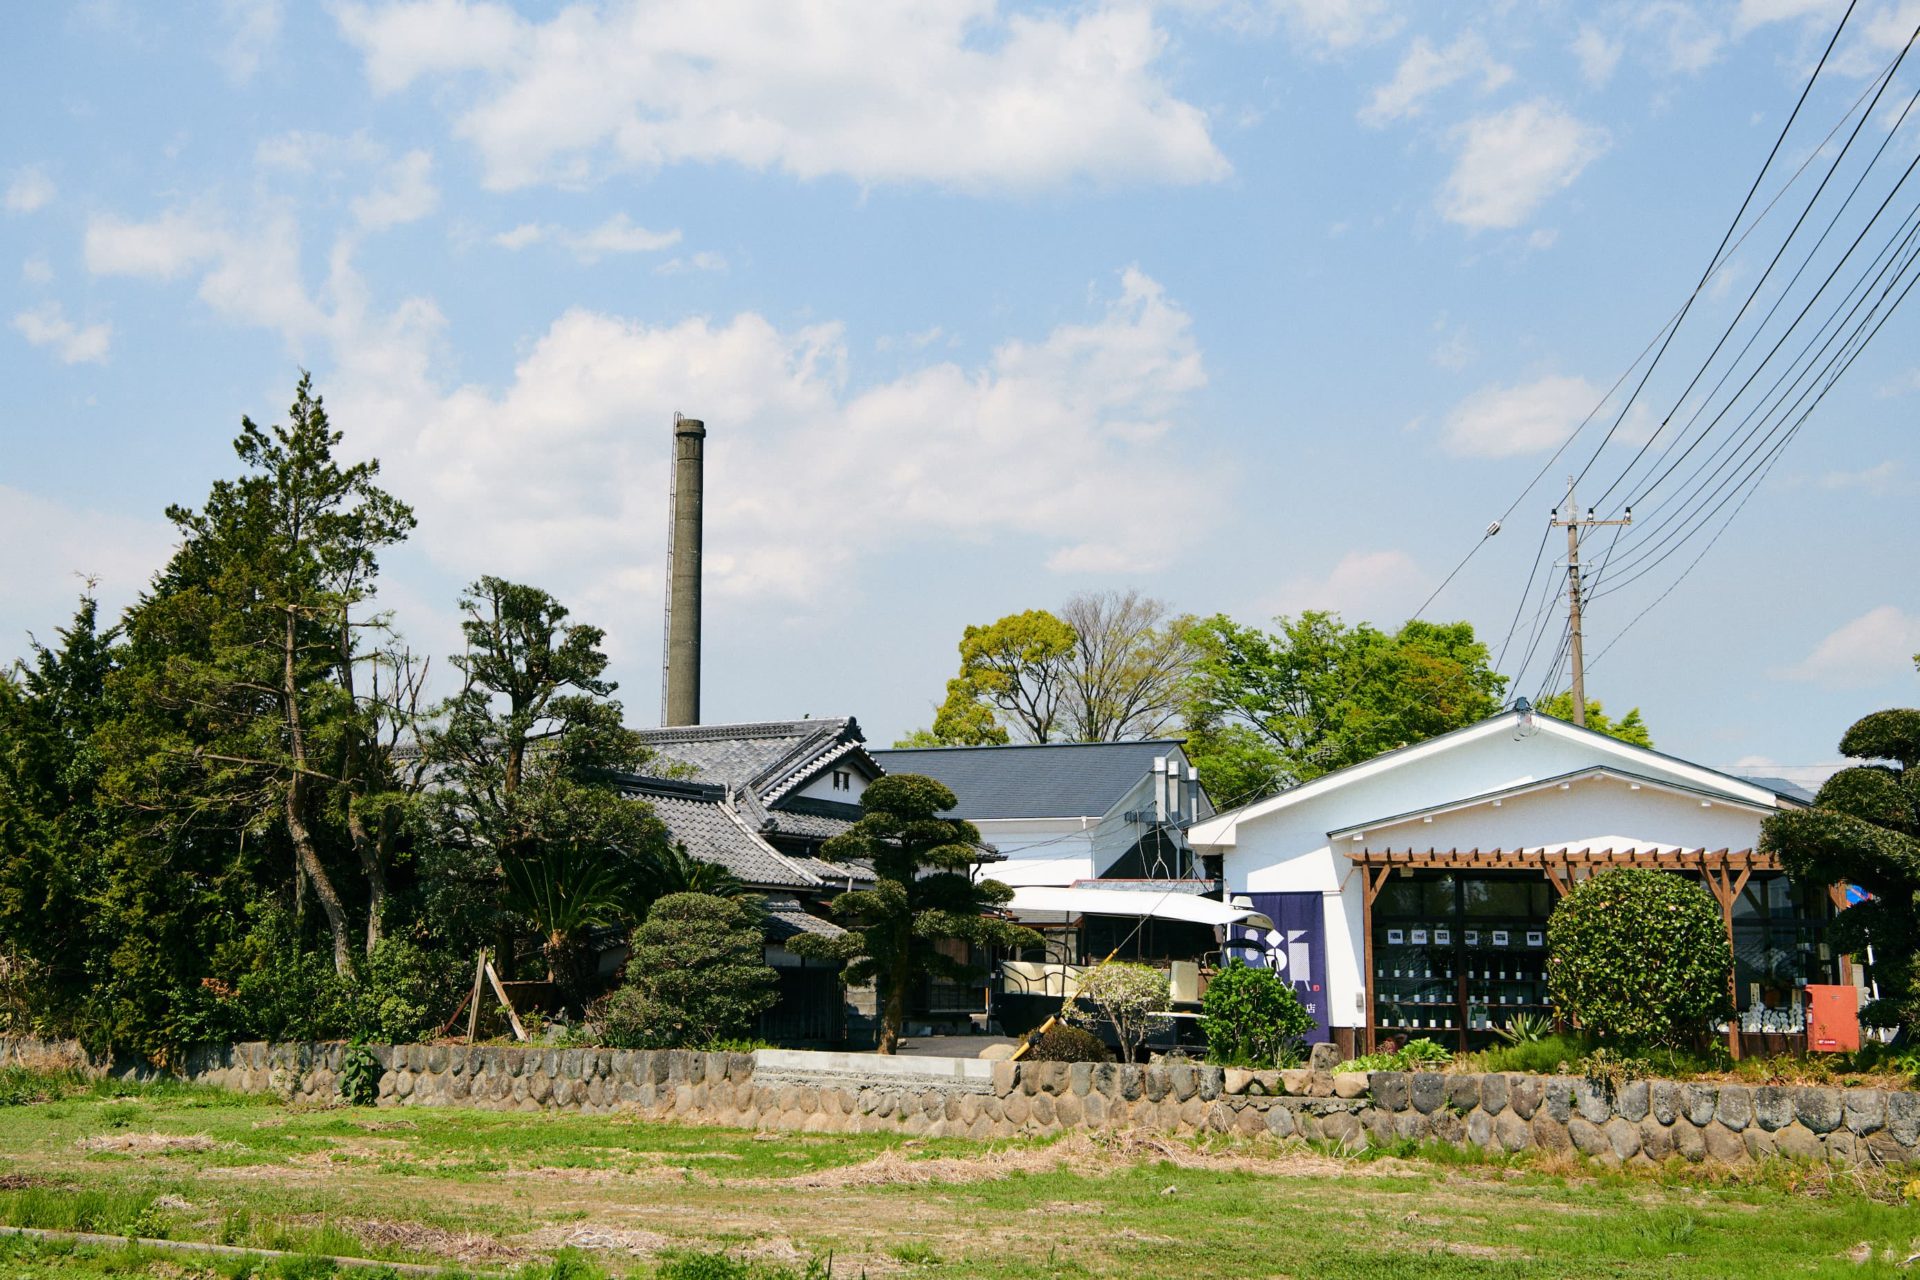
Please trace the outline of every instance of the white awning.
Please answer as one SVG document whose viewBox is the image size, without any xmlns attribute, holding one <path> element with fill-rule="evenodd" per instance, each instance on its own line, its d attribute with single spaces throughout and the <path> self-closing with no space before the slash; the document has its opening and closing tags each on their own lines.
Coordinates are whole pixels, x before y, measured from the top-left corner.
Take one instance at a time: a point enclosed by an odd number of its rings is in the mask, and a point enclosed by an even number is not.
<svg viewBox="0 0 1920 1280">
<path fill-rule="evenodd" d="M 1259 928 L 1273 928 L 1271 919 L 1258 912 L 1189 893 L 1030 886 L 1017 888 L 1008 906 L 1018 917 L 1103 915 L 1140 918 L 1147 917 L 1211 925 L 1243 924 Z"/>
</svg>

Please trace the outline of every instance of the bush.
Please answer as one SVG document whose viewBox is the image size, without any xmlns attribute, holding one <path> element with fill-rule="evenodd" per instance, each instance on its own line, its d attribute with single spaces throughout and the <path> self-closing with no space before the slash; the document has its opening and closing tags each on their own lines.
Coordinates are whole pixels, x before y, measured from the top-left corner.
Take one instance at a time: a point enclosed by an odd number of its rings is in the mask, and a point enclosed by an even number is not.
<svg viewBox="0 0 1920 1280">
<path fill-rule="evenodd" d="M 1251 968 L 1237 957 L 1211 979 L 1202 1001 L 1202 1028 L 1208 1043 L 1208 1062 L 1241 1067 L 1269 1068 L 1299 1061 L 1305 1035 L 1316 1025 L 1312 1015 L 1303 1007 L 1292 985 L 1271 970 Z"/>
<path fill-rule="evenodd" d="M 353 1106 L 372 1106 L 377 1104 L 383 1069 L 374 1051 L 365 1044 L 354 1044 L 345 1050 L 338 1079 L 339 1092 L 344 1101 Z"/>
<path fill-rule="evenodd" d="M 764 944 L 757 912 L 739 901 L 694 892 L 664 896 L 654 903 L 645 922 L 634 930 L 626 984 L 602 1001 L 595 1011 L 605 1044 L 623 1048 L 704 1047 L 749 1033 L 759 1015 L 777 1001 L 775 972 L 764 963 Z"/>
<path fill-rule="evenodd" d="M 1342 1065 L 1339 1070 L 1347 1072 L 1440 1070 L 1451 1064 L 1454 1058 L 1453 1051 L 1425 1038 L 1410 1041 L 1398 1049 L 1359 1056 Z"/>
<path fill-rule="evenodd" d="M 1556 1010 L 1596 1038 L 1631 1045 L 1682 1047 L 1694 1041 L 1717 1020 L 1732 1016 L 1729 992 L 1732 957 L 1720 910 L 1707 890 L 1674 874 L 1652 870 L 1624 869 L 1603 872 L 1579 884 L 1559 903 L 1549 922 L 1547 976 Z"/>
<path fill-rule="evenodd" d="M 1170 1003 L 1170 975 L 1165 971 L 1142 964 L 1104 962 L 1084 977 L 1077 995 L 1096 1006 L 1097 1014 L 1070 1003 L 1063 1011 L 1063 1018 L 1077 1025 L 1090 1028 L 1104 1021 L 1112 1026 L 1124 1060 L 1133 1062 L 1138 1047 L 1153 1033 L 1169 1025 L 1163 1015 Z"/>
<path fill-rule="evenodd" d="M 1087 1030 L 1063 1023 L 1058 1023 L 1036 1038 L 1030 1034 L 1028 1051 L 1022 1060 L 1038 1062 L 1082 1062 L 1105 1063 L 1114 1061 L 1113 1055 L 1101 1039 Z"/>
</svg>

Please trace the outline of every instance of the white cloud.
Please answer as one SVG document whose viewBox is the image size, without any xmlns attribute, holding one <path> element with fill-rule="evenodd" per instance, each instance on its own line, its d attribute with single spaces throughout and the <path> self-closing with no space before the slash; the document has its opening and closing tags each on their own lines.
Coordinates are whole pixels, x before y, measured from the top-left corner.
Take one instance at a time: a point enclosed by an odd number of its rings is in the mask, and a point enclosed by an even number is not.
<svg viewBox="0 0 1920 1280">
<path fill-rule="evenodd" d="M 1580 67 L 1583 79 L 1592 87 L 1603 87 L 1611 78 L 1625 49 L 1621 40 L 1607 36 L 1594 26 L 1583 25 L 1571 47 Z"/>
<path fill-rule="evenodd" d="M 21 277 L 30 284 L 43 285 L 49 283 L 54 279 L 55 273 L 51 263 L 42 255 L 34 255 L 23 260 L 21 268 Z"/>
<path fill-rule="evenodd" d="M 1802 662 L 1775 673 L 1786 678 L 1813 683 L 1829 689 L 1860 689 L 1886 684 L 1914 674 L 1913 657 L 1920 649 L 1920 616 L 1909 614 L 1890 604 L 1874 609 L 1846 623 L 1824 638 Z"/>
<path fill-rule="evenodd" d="M 469 72 L 446 100 L 462 102 L 456 130 L 480 150 L 489 187 L 506 190 L 543 182 L 582 183 L 609 167 L 646 170 L 680 162 L 727 162 L 809 178 L 840 174 L 868 184 L 931 183 L 971 190 L 1031 189 L 1073 180 L 1201 183 L 1228 172 L 1201 109 L 1178 98 L 1154 69 L 1167 41 L 1145 6 L 1099 7 L 1076 13 L 1002 13 L 988 0 L 881 5 L 865 0 L 821 0 L 805 6 L 762 0 L 687 6 L 664 0 L 627 0 L 599 9 L 571 5 L 544 22 L 522 19 L 498 4 L 415 0 L 379 8 L 349 3 L 337 11 L 343 35 L 362 52 L 372 87 L 383 94 Z"/>
<path fill-rule="evenodd" d="M 1875 496 L 1885 496 L 1900 483 L 1902 468 L 1898 461 L 1890 459 L 1873 466 L 1853 471 L 1829 471 L 1820 477 L 1818 483 L 1821 488 L 1829 491 L 1860 490 Z"/>
<path fill-rule="evenodd" d="M 658 252 L 679 243 L 683 234 L 677 229 L 656 231 L 634 224 L 626 213 L 618 213 L 593 229 L 578 232 L 555 226 L 531 223 L 522 224 L 490 238 L 495 245 L 513 252 L 544 241 L 551 241 L 566 247 L 582 262 L 592 262 L 605 255 L 614 254 Z"/>
<path fill-rule="evenodd" d="M 222 18 L 231 33 L 218 58 L 232 81 L 243 84 L 251 80 L 265 57 L 278 40 L 284 20 L 284 0 L 221 0 Z"/>
<path fill-rule="evenodd" d="M 1845 0 L 1740 0 L 1734 23 L 1735 31 L 1742 34 L 1760 26 L 1783 21 L 1792 21 L 1813 17 L 1835 17 L 1846 8 Z"/>
<path fill-rule="evenodd" d="M 108 323 L 78 326 L 67 318 L 58 303 L 50 302 L 36 309 L 19 313 L 13 317 L 13 327 L 34 347 L 50 347 L 62 362 L 67 364 L 104 362 L 110 346 L 112 330 Z"/>
<path fill-rule="evenodd" d="M 1336 52 L 1385 40 L 1400 31 L 1405 22 L 1390 0 L 1269 0 L 1272 10 L 1282 17 L 1296 38 L 1326 51 Z"/>
<path fill-rule="evenodd" d="M 310 293 L 301 282 L 296 231 L 285 217 L 256 216 L 242 232 L 177 213 L 148 224 L 116 222 L 89 237 L 91 262 L 159 277 L 195 264 L 200 298 L 226 318 L 277 329 L 293 347 L 324 341 L 333 367 L 315 361 L 337 421 L 354 429 L 349 448 L 381 456 L 393 486 L 420 509 L 419 546 L 451 572 L 527 574 L 580 602 L 583 612 L 644 635 L 657 599 L 668 418 L 677 407 L 709 421 L 707 573 L 714 595 L 817 604 L 862 556 L 922 539 L 1026 545 L 1057 572 L 1153 572 L 1189 545 L 1206 521 L 1143 521 L 1140 512 L 1196 509 L 1204 485 L 1175 432 L 1185 398 L 1206 382 L 1188 314 L 1151 279 L 1133 268 L 1090 322 L 1060 326 L 1035 341 L 1006 341 L 980 366 L 930 361 L 873 385 L 853 386 L 845 330 L 832 322 L 785 329 L 755 313 L 657 326 L 575 307 L 533 341 L 506 388 L 440 386 L 433 372 L 443 321 L 430 302 L 416 299 L 380 313 L 351 262 L 351 239 L 336 243 L 323 287 Z"/>
<path fill-rule="evenodd" d="M 1535 453 L 1557 447 L 1600 402 L 1602 390 L 1583 378 L 1574 376 L 1546 376 L 1527 383 L 1487 386 L 1467 397 L 1449 415 L 1444 426 L 1444 444 L 1448 452 L 1461 456 L 1499 459 Z"/>
<path fill-rule="evenodd" d="M 1678 0 L 1657 0 L 1642 5 L 1634 16 L 1634 27 L 1642 37 L 1635 43 L 1650 55 L 1660 55 L 1651 59 L 1659 69 L 1670 73 L 1695 74 L 1717 61 L 1726 43 L 1726 30 L 1720 15 L 1707 15 L 1694 5 Z"/>
<path fill-rule="evenodd" d="M 84 239 L 84 259 L 94 275 L 170 279 L 204 268 L 197 291 L 203 301 L 228 317 L 278 330 L 293 344 L 328 330 L 326 311 L 310 297 L 301 269 L 298 228 L 289 212 L 266 208 L 246 220 L 245 231 L 234 230 L 226 216 L 203 210 L 175 210 L 143 223 L 102 215 L 89 223 Z"/>
<path fill-rule="evenodd" d="M 1584 123 L 1542 98 L 1468 121 L 1457 132 L 1460 144 L 1457 161 L 1438 199 L 1439 210 L 1447 219 L 1474 230 L 1514 228 L 1524 223 L 1545 200 L 1569 186 L 1589 164 L 1609 148 L 1609 135 L 1605 129 Z"/>
<path fill-rule="evenodd" d="M 592 261 L 604 254 L 645 253 L 659 251 L 679 243 L 682 234 L 679 230 L 655 231 L 633 224 L 626 214 L 620 213 L 587 232 L 562 237 L 564 241 L 582 261 Z"/>
<path fill-rule="evenodd" d="M 1430 586 L 1430 580 L 1408 553 L 1397 549 L 1347 552 L 1325 576 L 1300 576 L 1286 581 L 1266 604 L 1266 612 L 1292 615 L 1307 610 L 1328 610 L 1338 612 L 1352 620 L 1401 620 L 1420 603 L 1421 596 Z"/>
<path fill-rule="evenodd" d="M 655 269 L 657 274 L 672 275 L 700 272 L 726 272 L 729 266 L 728 260 L 723 254 L 713 251 L 697 251 L 690 254 L 672 258 Z"/>
<path fill-rule="evenodd" d="M 1452 323 L 1443 313 L 1433 324 L 1433 330 L 1437 336 L 1437 343 L 1430 355 L 1431 361 L 1438 367 L 1452 371 L 1462 370 L 1474 361 L 1478 353 L 1465 324 Z"/>
<path fill-rule="evenodd" d="M 1400 63 L 1391 82 L 1377 88 L 1359 117 L 1363 123 L 1377 127 L 1423 113 L 1427 98 L 1463 80 L 1477 77 L 1481 93 L 1492 92 L 1512 79 L 1513 69 L 1494 58 L 1484 39 L 1470 31 L 1456 38 L 1450 45 L 1437 49 L 1424 37 L 1416 37 Z"/>
<path fill-rule="evenodd" d="M 415 149 L 387 167 L 383 184 L 370 193 L 351 202 L 350 211 L 361 225 L 371 230 L 379 230 L 416 221 L 427 216 L 438 206 L 439 194 L 431 179 L 432 157 L 428 151 Z"/>
<path fill-rule="evenodd" d="M 491 242 L 497 246 L 512 251 L 516 251 L 541 241 L 549 235 L 551 229 L 536 223 L 525 223 L 491 237 Z"/>
<path fill-rule="evenodd" d="M 36 166 L 18 170 L 6 188 L 3 205 L 9 213 L 32 213 L 44 207 L 54 199 L 57 190 L 51 179 Z"/>
<path fill-rule="evenodd" d="M 1206 380 L 1187 316 L 1149 277 L 1128 270 L 1115 295 L 1089 323 L 1062 326 L 1034 342 L 1009 341 L 977 368 L 933 361 L 871 386 L 852 386 L 846 333 L 837 323 L 783 329 L 756 314 L 655 326 L 580 308 L 561 315 L 532 345 L 504 389 L 440 389 L 409 370 L 341 371 L 327 387 L 340 421 L 359 423 L 361 446 L 381 455 L 394 485 L 421 509 L 420 543 L 452 571 L 533 574 L 643 621 L 655 603 L 669 416 L 677 407 L 708 421 L 706 578 L 715 596 L 813 602 L 882 542 L 893 549 L 922 538 L 977 543 L 1024 540 L 1057 572 L 1146 572 L 1166 564 L 1190 536 L 1138 515 L 1194 502 L 1201 485 L 1171 436 L 1183 398 Z"/>
<path fill-rule="evenodd" d="M 24 634 L 31 629 L 44 642 L 54 641 L 53 629 L 69 620 L 83 588 L 83 575 L 98 579 L 97 592 L 105 617 L 131 602 L 166 560 L 175 544 L 171 526 L 163 521 L 130 517 L 116 510 L 81 510 L 27 491 L 0 485 L 0 577 L 8 586 L 0 595 L 0 652 L 20 653 Z"/>
<path fill-rule="evenodd" d="M 94 218 L 88 225 L 82 246 L 88 270 L 97 275 L 123 275 L 161 279 L 174 278 L 217 253 L 222 238 L 207 227 L 203 220 L 178 211 L 147 222 L 131 222 L 109 215 Z"/>
</svg>

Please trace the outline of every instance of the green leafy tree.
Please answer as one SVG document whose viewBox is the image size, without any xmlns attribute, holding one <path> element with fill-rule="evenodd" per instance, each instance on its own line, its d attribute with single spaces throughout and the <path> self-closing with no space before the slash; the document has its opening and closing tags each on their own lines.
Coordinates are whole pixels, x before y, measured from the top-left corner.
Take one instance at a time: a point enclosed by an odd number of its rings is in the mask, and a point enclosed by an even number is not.
<svg viewBox="0 0 1920 1280">
<path fill-rule="evenodd" d="M 1617 721 L 1607 716 L 1601 703 L 1593 699 L 1586 699 L 1586 728 L 1636 746 L 1652 749 L 1654 744 L 1649 730 L 1643 721 L 1639 707 L 1633 708 Z M 1573 707 L 1571 691 L 1563 691 L 1538 704 L 1536 709 L 1547 716 L 1571 722 Z"/>
<path fill-rule="evenodd" d="M 977 948 L 1037 946 L 1038 934 L 986 912 L 1012 898 L 1012 890 L 996 880 L 973 880 L 972 871 L 981 854 L 977 829 L 967 822 L 940 817 L 958 803 L 952 791 L 931 777 L 900 773 L 876 780 L 861 794 L 862 817 L 845 832 L 824 843 L 822 855 L 832 860 L 862 860 L 874 867 L 875 887 L 839 894 L 830 906 L 851 928 L 839 939 L 800 934 L 789 945 L 801 953 L 847 961 L 846 980 L 853 984 L 878 982 L 881 1010 L 878 1052 L 895 1053 L 906 1018 L 909 990 L 925 976 L 962 980 L 973 970 L 936 949 L 941 940 L 959 940 Z"/>
<path fill-rule="evenodd" d="M 647 1048 L 702 1047 L 749 1034 L 760 1014 L 777 1002 L 777 975 L 764 963 L 764 944 L 759 913 L 746 901 L 700 893 L 673 893 L 657 899 L 633 935 L 627 983 L 596 1008 L 603 1039 L 616 1047 Z"/>
<path fill-rule="evenodd" d="M 1311 1013 L 1302 1004 L 1292 984 L 1270 969 L 1250 967 L 1237 956 L 1210 979 L 1202 1000 L 1202 1029 L 1208 1042 L 1208 1061 L 1220 1064 L 1265 1069 L 1293 1062 L 1300 1058 L 1304 1038 L 1316 1025 Z"/>
<path fill-rule="evenodd" d="M 936 716 L 932 732 L 944 742 L 960 745 L 1006 743 L 1015 732 L 1025 741 L 1045 743 L 1062 734 L 1062 709 L 1068 690 L 1067 673 L 1077 640 L 1071 627 L 1046 610 L 1029 610 L 984 626 L 967 626 L 960 644 L 961 673 L 947 684 L 947 695 Z"/>
<path fill-rule="evenodd" d="M 437 782 L 432 795 L 432 873 L 446 885 L 447 908 L 463 916 L 468 936 L 494 934 L 509 963 L 516 925 L 530 926 L 552 981 L 575 1008 L 589 998 L 593 975 L 586 939 L 592 927 L 636 920 L 650 899 L 650 870 L 665 851 L 664 830 L 645 805 L 620 793 L 616 775 L 640 769 L 650 755 L 638 735 L 623 726 L 614 684 L 602 677 L 607 664 L 600 628 L 568 621 L 568 609 L 539 589 L 489 576 L 476 582 L 461 599 L 466 652 L 452 659 L 465 678 L 462 690 L 443 707 L 422 745 Z"/>
<path fill-rule="evenodd" d="M 1188 636 L 1191 619 L 1171 617 L 1164 602 L 1131 590 L 1077 593 L 1056 613 L 1038 609 L 1010 615 L 988 625 L 966 627 L 960 646 L 961 669 L 949 685 L 931 731 L 917 730 L 901 746 L 1001 744 L 1010 741 L 1117 741 L 1156 736 L 1178 717 L 1194 652 Z"/>
<path fill-rule="evenodd" d="M 1547 975 L 1550 994 L 1558 1013 L 1598 1037 L 1631 1046 L 1686 1047 L 1719 1020 L 1731 1016 L 1732 955 L 1720 909 L 1704 887 L 1672 873 L 1641 868 L 1603 871 L 1577 885 L 1559 901 L 1549 921 Z"/>
<path fill-rule="evenodd" d="M 1818 884 L 1851 884 L 1872 895 L 1842 910 L 1830 926 L 1829 941 L 1839 950 L 1863 958 L 1872 947 L 1872 975 L 1880 996 L 1861 1011 L 1867 1024 L 1898 1028 L 1909 1035 L 1920 1017 L 1920 849 L 1920 710 L 1892 709 L 1869 714 L 1850 727 L 1839 743 L 1843 755 L 1870 762 L 1836 772 L 1821 788 L 1811 809 L 1779 811 L 1763 820 L 1760 850 L 1777 855 L 1788 873 Z"/>
<path fill-rule="evenodd" d="M 1349 626 L 1332 613 L 1307 612 L 1294 619 L 1280 617 L 1271 633 L 1218 616 L 1194 624 L 1187 633 L 1198 654 L 1188 686 L 1188 751 L 1209 793 L 1225 806 L 1368 759 L 1382 752 L 1471 724 L 1498 712 L 1505 679 L 1491 669 L 1489 654 L 1468 623 L 1409 622 L 1392 635 L 1363 624 Z"/>
<path fill-rule="evenodd" d="M 1109 961 L 1088 972 L 1076 994 L 1094 1006 L 1093 1010 L 1084 1009 L 1070 999 L 1062 1010 L 1063 1017 L 1071 1023 L 1090 1030 L 1103 1022 L 1112 1027 L 1124 1061 L 1132 1063 L 1148 1037 L 1169 1026 L 1170 982 L 1168 972 L 1148 965 Z"/>
</svg>

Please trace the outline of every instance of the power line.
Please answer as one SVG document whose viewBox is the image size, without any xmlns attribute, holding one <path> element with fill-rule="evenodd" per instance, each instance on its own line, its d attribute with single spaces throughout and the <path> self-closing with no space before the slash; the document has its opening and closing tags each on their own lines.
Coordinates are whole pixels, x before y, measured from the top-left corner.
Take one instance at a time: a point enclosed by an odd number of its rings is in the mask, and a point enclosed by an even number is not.
<svg viewBox="0 0 1920 1280">
<path fill-rule="evenodd" d="M 1781 130 L 1707 267 L 1686 301 L 1655 356 L 1586 465 L 1575 478 L 1575 484 L 1584 479 L 1615 434 L 1657 366 L 1692 306 L 1720 263 L 1721 257 L 1771 165 L 1792 128 L 1859 1 L 1851 0 L 1847 8 Z"/>
<path fill-rule="evenodd" d="M 1920 101 L 1920 92 L 1916 92 L 1913 98 L 1909 99 L 1907 106 L 1881 143 L 1874 156 L 1870 159 L 1846 197 L 1841 203 L 1815 243 L 1794 273 L 1792 277 L 1782 289 L 1767 313 L 1758 323 L 1738 354 L 1733 359 L 1714 386 L 1689 418 L 1682 430 L 1669 441 L 1653 465 L 1654 470 L 1658 468 L 1667 460 L 1681 440 L 1686 438 L 1707 408 L 1718 395 L 1749 352 L 1791 294 L 1793 290 L 1816 255 L 1857 195 L 1860 188 L 1877 165 L 1916 101 Z M 1666 427 L 1685 400 L 1686 397 L 1684 393 L 1659 429 L 1642 447 L 1634 459 L 1602 496 L 1601 502 L 1623 483 L 1644 456 L 1648 447 L 1664 432 Z M 1751 377 L 1735 395 L 1703 432 L 1701 439 L 1706 435 L 1738 398 L 1741 393 L 1751 381 Z M 1642 506 L 1646 498 L 1671 471 L 1671 467 L 1661 477 L 1645 487 L 1642 497 Z M 1694 444 L 1688 446 L 1688 452 L 1701 441 L 1697 439 Z M 1850 255 L 1850 250 L 1848 255 L 1843 255 L 1841 261 L 1842 265 Z M 1676 465 L 1686 457 L 1684 452 L 1680 460 L 1676 460 Z M 1749 294 L 1748 303 L 1752 301 L 1753 294 Z M 1707 366 L 1703 365 L 1701 373 L 1704 373 Z M 1783 253 L 1787 245 L 1783 243 L 1782 249 Z M 1742 309 L 1743 314 L 1747 304 L 1743 304 Z M 1689 392 L 1694 384 L 1689 383 Z M 1696 375 L 1695 382 L 1697 382 L 1700 375 Z M 1736 325 L 1739 318 L 1737 315 L 1735 319 Z M 1714 352 L 1720 350 L 1717 345 Z M 1755 375 L 1760 371 L 1756 368 Z M 1838 263 L 1834 269 L 1838 270 Z M 1872 225 L 1870 220 L 1868 227 Z M 1763 359 L 1762 369 L 1765 363 Z M 1819 296 L 1817 291 L 1815 297 Z"/>
<path fill-rule="evenodd" d="M 1813 366 L 1841 335 L 1839 330 L 1828 336 L 1818 349 L 1814 350 L 1811 339 L 1801 356 L 1797 356 L 1789 367 L 1788 374 L 1810 352 L 1813 361 L 1793 379 L 1795 386 L 1807 378 L 1807 384 L 1794 399 L 1792 404 L 1787 406 L 1786 411 L 1755 447 L 1743 458 L 1738 458 L 1738 450 L 1754 437 L 1766 423 L 1768 418 L 1783 404 L 1792 387 L 1773 400 L 1772 407 L 1765 407 L 1765 413 L 1760 412 L 1766 401 L 1750 410 L 1743 422 L 1751 420 L 1756 413 L 1760 413 L 1760 420 L 1751 427 L 1744 436 L 1732 441 L 1734 453 L 1728 455 L 1687 495 L 1683 496 L 1682 501 L 1691 504 L 1694 495 L 1703 493 L 1714 478 L 1722 474 L 1730 464 L 1736 466 L 1736 477 L 1739 477 L 1738 467 L 1759 454 L 1781 429 L 1799 406 L 1837 363 L 1842 367 L 1819 391 L 1811 405 L 1795 424 L 1793 430 L 1797 431 L 1800 424 L 1837 381 L 1865 345 L 1864 341 L 1849 354 L 1848 349 L 1870 323 L 1874 324 L 1873 334 L 1877 334 L 1879 327 L 1899 304 L 1899 300 L 1889 307 L 1878 323 L 1874 323 L 1875 316 L 1891 291 L 1915 260 L 1916 254 L 1909 254 L 1905 262 L 1900 263 L 1892 281 L 1887 284 L 1879 299 L 1868 313 L 1840 343 L 1840 347 L 1827 361 L 1825 366 L 1815 371 Z M 1639 550 L 1626 567 L 1631 568 L 1646 562 L 1647 558 L 1672 541 L 1676 536 L 1685 535 L 1681 539 L 1682 544 L 1693 535 L 1688 531 L 1690 526 L 1697 532 L 1696 522 L 1705 505 L 1725 489 L 1729 481 L 1723 479 L 1720 484 L 1699 500 L 1699 504 L 1693 507 L 1691 513 L 1683 506 L 1676 525 L 1671 519 L 1662 526 L 1667 530 L 1652 544 Z M 1853 304 L 1841 321 L 1842 328 L 1850 321 L 1871 294 L 1873 287 L 1885 277 L 1887 269 L 1895 264 L 1891 258 L 1874 276 L 1871 280 L 1865 281 L 1866 290 Z M 1687 483 L 1692 484 L 1694 480 L 1728 448 L 1724 444 L 1697 468 Z M 1916 233 L 1920 233 L 1920 222 L 1916 222 L 1915 226 L 1895 249 L 1895 258 Z M 1787 378 L 1784 372 L 1776 381 L 1775 388 Z M 1822 333 L 1832 323 L 1831 319 L 1820 327 Z M 1904 301 L 1904 291 L 1899 299 Z M 1871 333 L 1866 341 L 1871 341 Z M 1713 512 L 1708 512 L 1709 519 Z"/>
</svg>

